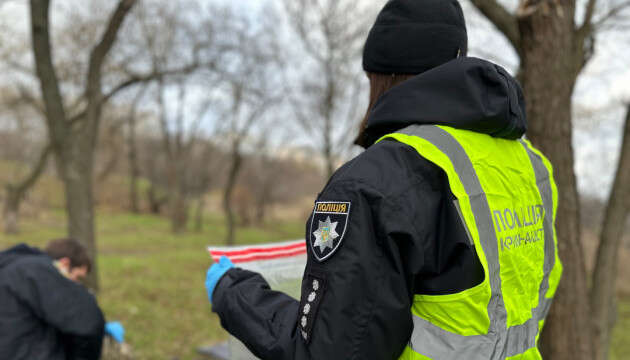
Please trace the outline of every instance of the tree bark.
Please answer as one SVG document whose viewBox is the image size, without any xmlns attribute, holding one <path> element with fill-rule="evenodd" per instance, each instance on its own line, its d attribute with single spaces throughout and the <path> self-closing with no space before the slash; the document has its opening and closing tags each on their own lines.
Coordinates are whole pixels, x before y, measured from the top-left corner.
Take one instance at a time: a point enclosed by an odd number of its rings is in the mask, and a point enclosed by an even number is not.
<svg viewBox="0 0 630 360">
<path fill-rule="evenodd" d="M 241 145 L 237 142 L 235 142 L 232 147 L 232 159 L 224 192 L 223 203 L 224 212 L 226 217 L 226 244 L 229 246 L 234 245 L 235 241 L 235 224 L 234 211 L 232 205 L 232 198 L 242 163 L 242 156 L 239 149 Z"/>
<path fill-rule="evenodd" d="M 559 195 L 556 223 L 559 255 L 563 262 L 564 272 L 541 337 L 540 348 L 544 358 L 558 360 L 593 359 L 594 354 L 588 301 L 585 264 L 580 238 L 579 205 L 574 167 L 571 114 L 572 96 L 576 79 L 582 65 L 582 50 L 576 47 L 573 15 L 575 11 L 573 2 L 527 1 L 521 10 L 526 14 L 519 19 L 523 88 L 526 98 L 528 121 L 528 137 L 550 160 L 554 167 L 554 177 L 557 184 Z"/>
<path fill-rule="evenodd" d="M 3 212 L 4 232 L 7 234 L 15 234 L 19 233 L 19 227 L 18 220 L 20 201 L 19 197 L 16 192 L 14 187 L 10 185 L 5 187 L 6 199 L 5 199 Z"/>
<path fill-rule="evenodd" d="M 140 170 L 138 162 L 138 158 L 136 138 L 136 118 L 135 114 L 131 114 L 128 120 L 128 157 L 130 181 L 129 195 L 130 209 L 133 213 L 139 213 L 140 211 L 138 195 L 138 179 L 140 175 Z"/>
<path fill-rule="evenodd" d="M 630 209 L 630 105 L 628 105 L 625 120 L 621 151 L 616 174 L 601 227 L 600 242 L 597 253 L 596 264 L 592 277 L 592 286 L 590 298 L 594 328 L 596 356 L 596 360 L 606 360 L 607 356 L 611 333 L 615 310 L 614 299 L 616 295 L 616 286 L 618 263 L 618 254 L 624 230 Z"/>
<path fill-rule="evenodd" d="M 92 177 L 93 171 L 93 153 L 88 153 L 81 156 L 76 155 L 69 159 L 61 159 L 64 163 L 62 167 L 63 168 L 62 179 L 66 201 L 66 210 L 68 218 L 68 229 L 69 237 L 76 239 L 82 243 L 86 248 L 89 255 L 92 260 L 92 268 L 86 280 L 88 288 L 97 289 L 99 285 L 98 278 L 97 248 L 95 243 L 94 214 L 93 181 Z"/>
</svg>

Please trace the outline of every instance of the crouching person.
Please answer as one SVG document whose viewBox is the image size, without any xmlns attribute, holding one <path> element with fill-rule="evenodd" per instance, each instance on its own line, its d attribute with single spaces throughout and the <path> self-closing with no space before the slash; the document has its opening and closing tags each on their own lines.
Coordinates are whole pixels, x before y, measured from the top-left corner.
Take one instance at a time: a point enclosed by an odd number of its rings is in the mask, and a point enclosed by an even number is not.
<svg viewBox="0 0 630 360">
<path fill-rule="evenodd" d="M 52 240 L 43 252 L 37 249 L 21 244 L 0 253 L 0 359 L 27 360 L 65 360 L 76 359 L 87 360 L 100 358 L 103 339 L 106 329 L 103 315 L 94 297 L 80 282 L 91 270 L 91 262 L 84 247 L 73 239 Z"/>
</svg>

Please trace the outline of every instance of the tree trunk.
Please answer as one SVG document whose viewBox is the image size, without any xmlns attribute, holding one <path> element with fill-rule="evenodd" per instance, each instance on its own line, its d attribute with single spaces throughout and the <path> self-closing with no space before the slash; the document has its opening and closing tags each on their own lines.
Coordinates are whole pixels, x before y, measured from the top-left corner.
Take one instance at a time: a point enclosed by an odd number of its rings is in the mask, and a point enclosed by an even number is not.
<svg viewBox="0 0 630 360">
<path fill-rule="evenodd" d="M 137 185 L 140 172 L 138 161 L 136 138 L 136 125 L 135 116 L 130 116 L 129 123 L 128 153 L 128 158 L 130 174 L 130 187 L 129 192 L 130 200 L 130 210 L 134 213 L 139 213 L 138 184 Z"/>
<path fill-rule="evenodd" d="M 595 338 L 596 360 L 606 360 L 610 342 L 610 338 L 614 316 L 615 308 L 613 300 L 616 295 L 616 286 L 618 263 L 618 254 L 624 230 L 630 209 L 630 104 L 626 114 L 621 151 L 617 171 L 612 189 L 610 194 L 601 229 L 600 242 L 597 253 L 596 264 L 592 278 L 592 287 L 590 297 Z"/>
<path fill-rule="evenodd" d="M 229 246 L 234 245 L 235 241 L 235 223 L 233 206 L 232 201 L 232 197 L 236 184 L 242 163 L 242 157 L 238 149 L 240 144 L 234 144 L 232 152 L 232 160 L 224 192 L 223 203 L 224 212 L 226 217 L 226 244 Z"/>
<path fill-rule="evenodd" d="M 17 234 L 19 231 L 18 219 L 20 202 L 20 197 L 14 186 L 8 185 L 5 192 L 6 196 L 3 213 L 4 227 L 4 232 L 7 234 Z"/>
<path fill-rule="evenodd" d="M 181 233 L 186 230 L 186 226 L 188 222 L 188 202 L 185 195 L 181 193 L 181 191 L 176 190 L 175 193 L 171 194 L 171 201 L 170 206 L 172 231 L 175 233 Z"/>
<path fill-rule="evenodd" d="M 138 179 L 140 175 L 140 168 L 138 162 L 137 138 L 136 134 L 137 116 L 137 106 L 146 89 L 146 86 L 134 99 L 127 123 L 128 127 L 128 136 L 127 141 L 128 151 L 129 179 L 130 177 L 129 200 L 130 208 L 131 212 L 136 213 L 140 212 L 138 193 Z"/>
<path fill-rule="evenodd" d="M 165 199 L 160 197 L 157 193 L 156 187 L 152 182 L 147 190 L 147 196 L 149 204 L 149 210 L 151 214 L 158 215 L 161 213 L 161 209 L 164 203 L 165 203 Z"/>
<path fill-rule="evenodd" d="M 231 187 L 226 187 L 224 194 L 223 205 L 224 211 L 226 218 L 226 245 L 230 246 L 234 245 L 235 239 L 235 231 L 234 226 L 235 228 L 235 222 L 231 199 L 233 191 L 233 186 Z"/>
<path fill-rule="evenodd" d="M 203 217 L 205 206 L 205 199 L 204 195 L 201 195 L 198 200 L 197 203 L 196 211 L 195 216 L 195 231 L 199 233 L 203 231 Z"/>
<path fill-rule="evenodd" d="M 581 50 L 575 47 L 573 14 L 575 10 L 571 2 L 559 3 L 544 1 L 531 5 L 533 11 L 520 19 L 523 89 L 525 94 L 529 124 L 528 137 L 550 160 L 554 167 L 554 174 L 559 194 L 556 224 L 559 254 L 564 266 L 564 272 L 541 338 L 540 347 L 544 358 L 559 360 L 593 359 L 594 355 L 586 278 L 585 264 L 580 239 L 579 205 L 574 166 L 572 141 L 571 100 L 576 78 L 582 64 Z"/>
<path fill-rule="evenodd" d="M 266 211 L 268 203 L 267 202 L 267 196 L 262 195 L 257 203 L 256 210 L 255 221 L 257 225 L 262 225 L 264 222 L 266 215 Z"/>
<path fill-rule="evenodd" d="M 95 242 L 94 219 L 93 182 L 92 176 L 93 154 L 89 150 L 80 155 L 75 153 L 72 158 L 60 156 L 56 158 L 58 165 L 61 170 L 61 176 L 65 192 L 66 208 L 69 236 L 77 240 L 85 246 L 92 262 L 92 268 L 86 279 L 86 285 L 93 289 L 98 289 L 99 282 L 98 277 L 97 249 Z M 77 153 L 82 153 L 77 148 Z"/>
<path fill-rule="evenodd" d="M 325 162 L 327 179 L 331 177 L 335 171 L 333 141 L 334 134 L 333 133 L 332 118 L 335 105 L 336 88 L 334 80 L 332 78 L 332 71 L 330 68 L 331 65 L 327 64 L 326 69 L 327 80 L 326 89 L 326 94 L 323 103 L 324 132 L 323 131 L 324 139 L 323 138 L 324 146 L 323 151 Z"/>
<path fill-rule="evenodd" d="M 262 178 L 262 188 L 256 200 L 256 207 L 255 220 L 257 225 L 262 225 L 264 222 L 266 217 L 267 209 L 271 204 L 272 196 L 271 196 L 273 188 L 273 178 Z"/>
</svg>

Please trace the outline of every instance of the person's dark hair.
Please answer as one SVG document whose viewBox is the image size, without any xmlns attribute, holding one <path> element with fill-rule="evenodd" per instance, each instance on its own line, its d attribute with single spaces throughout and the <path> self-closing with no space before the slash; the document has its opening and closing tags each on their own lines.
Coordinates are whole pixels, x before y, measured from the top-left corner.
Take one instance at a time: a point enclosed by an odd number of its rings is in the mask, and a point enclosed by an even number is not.
<svg viewBox="0 0 630 360">
<path fill-rule="evenodd" d="M 354 142 L 355 144 L 365 148 L 370 145 L 366 141 L 364 134 L 371 111 L 378 100 L 382 95 L 395 86 L 415 76 L 412 74 L 389 74 L 366 72 L 367 76 L 370 82 L 370 87 L 369 104 L 365 115 L 359 126 L 359 133 Z"/>
<path fill-rule="evenodd" d="M 51 240 L 46 246 L 45 251 L 50 257 L 56 260 L 66 257 L 70 260 L 70 268 L 85 266 L 87 267 L 88 273 L 91 269 L 92 263 L 85 247 L 76 240 L 69 238 L 62 239 Z"/>
</svg>

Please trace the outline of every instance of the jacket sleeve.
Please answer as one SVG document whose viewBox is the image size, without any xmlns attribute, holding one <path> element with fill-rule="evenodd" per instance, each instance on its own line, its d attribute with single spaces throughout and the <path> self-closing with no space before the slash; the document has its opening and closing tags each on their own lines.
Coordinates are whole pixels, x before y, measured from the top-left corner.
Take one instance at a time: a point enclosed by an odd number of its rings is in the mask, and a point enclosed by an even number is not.
<svg viewBox="0 0 630 360">
<path fill-rule="evenodd" d="M 410 312 L 412 280 L 401 257 L 399 246 L 409 246 L 413 227 L 394 204 L 386 203 L 386 199 L 377 191 L 353 181 L 329 185 L 320 196 L 317 202 L 350 203 L 347 217 L 332 214 L 329 223 L 333 224 L 332 247 L 314 245 L 316 238 L 313 233 L 318 230 L 320 221 L 327 222 L 328 218 L 313 213 L 306 224 L 306 234 L 308 253 L 307 266 L 303 277 L 301 299 L 299 303 L 283 293 L 272 291 L 260 275 L 239 269 L 231 269 L 217 285 L 213 310 L 219 314 L 223 326 L 240 340 L 261 359 L 286 360 L 324 359 L 328 360 L 377 359 L 397 359 L 407 343 L 413 326 Z M 388 230 L 387 222 L 396 223 L 396 230 Z M 318 257 L 331 254 L 321 261 Z"/>
<path fill-rule="evenodd" d="M 309 248 L 309 256 L 304 278 L 299 313 L 298 325 L 300 341 L 296 348 L 296 359 L 341 359 L 345 360 L 362 359 L 397 359 L 408 342 L 413 327 L 410 310 L 412 294 L 411 287 L 412 279 L 401 256 L 401 246 L 407 247 L 412 241 L 413 227 L 397 205 L 396 199 L 388 198 L 375 189 L 357 180 L 339 182 L 329 185 L 320 196 L 315 205 L 317 210 L 319 203 L 350 203 L 350 208 L 345 225 L 341 216 L 329 220 L 338 223 L 334 227 L 338 237 L 332 239 L 332 249 L 316 244 L 317 238 L 316 232 L 329 222 L 328 213 L 318 214 L 314 211 L 308 224 L 306 236 Z"/>
<path fill-rule="evenodd" d="M 287 360 L 294 358 L 295 330 L 298 302 L 289 296 L 281 292 L 271 290 L 268 284 L 259 274 L 238 268 L 232 268 L 220 280 L 213 295 L 214 300 L 212 309 L 219 315 L 223 327 L 242 342 L 257 356 L 262 359 Z"/>
<path fill-rule="evenodd" d="M 28 304 L 34 314 L 44 322 L 58 330 L 61 335 L 68 359 L 84 360 L 99 359 L 100 355 L 104 330 L 104 319 L 95 299 L 84 287 L 65 278 L 59 272 L 48 260 L 36 259 L 20 267 L 17 276 L 13 277 L 13 290 L 21 300 Z"/>
</svg>

